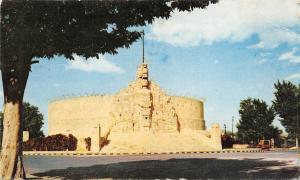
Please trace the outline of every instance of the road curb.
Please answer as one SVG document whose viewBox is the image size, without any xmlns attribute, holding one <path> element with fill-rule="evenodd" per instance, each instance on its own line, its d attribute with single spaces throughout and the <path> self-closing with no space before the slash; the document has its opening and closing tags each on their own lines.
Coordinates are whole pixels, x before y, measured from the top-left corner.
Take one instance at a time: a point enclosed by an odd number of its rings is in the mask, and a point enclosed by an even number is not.
<svg viewBox="0 0 300 180">
<path fill-rule="evenodd" d="M 48 152 L 40 151 L 24 151 L 23 154 L 25 156 L 126 156 L 131 155 L 129 156 L 136 155 L 160 155 L 179 154 L 201 154 L 205 153 L 209 154 L 218 153 L 250 153 L 265 152 L 264 150 L 258 149 L 224 149 L 220 151 L 192 151 L 172 152 L 145 152 L 125 153 L 111 153 L 91 152 L 84 152 L 68 151 L 60 152 L 54 151 L 56 152 L 52 152 L 46 151 Z"/>
</svg>

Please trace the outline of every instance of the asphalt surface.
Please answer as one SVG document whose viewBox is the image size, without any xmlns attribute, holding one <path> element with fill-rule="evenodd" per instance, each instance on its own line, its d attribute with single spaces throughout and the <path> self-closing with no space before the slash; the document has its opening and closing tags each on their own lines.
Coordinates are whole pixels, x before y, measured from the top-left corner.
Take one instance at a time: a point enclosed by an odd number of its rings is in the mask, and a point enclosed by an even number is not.
<svg viewBox="0 0 300 180">
<path fill-rule="evenodd" d="M 24 161 L 26 172 L 31 179 L 47 179 L 51 178 L 58 179 L 100 179 L 105 178 L 128 179 L 154 179 L 158 178 L 163 179 L 169 178 L 174 179 L 184 178 L 189 179 L 255 179 L 259 178 L 286 179 L 298 179 L 300 174 L 299 163 L 300 165 L 299 155 L 295 152 L 264 152 L 262 153 L 233 153 L 199 154 L 183 154 L 161 155 L 122 156 L 84 156 L 80 157 L 60 156 L 24 156 Z"/>
</svg>

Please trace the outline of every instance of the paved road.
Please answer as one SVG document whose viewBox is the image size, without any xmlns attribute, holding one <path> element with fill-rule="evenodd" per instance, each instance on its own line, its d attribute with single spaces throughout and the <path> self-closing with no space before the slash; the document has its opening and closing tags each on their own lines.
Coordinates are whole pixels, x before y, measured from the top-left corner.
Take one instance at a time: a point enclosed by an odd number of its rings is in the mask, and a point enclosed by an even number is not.
<svg viewBox="0 0 300 180">
<path fill-rule="evenodd" d="M 262 153 L 231 153 L 211 154 L 159 155 L 154 155 L 111 157 L 93 157 L 89 156 L 83 157 L 66 157 L 34 156 L 25 156 L 24 160 L 27 174 L 31 174 L 30 177 L 41 178 L 91 179 L 108 178 L 132 178 L 136 179 L 171 178 L 175 179 L 182 178 L 194 179 L 199 178 L 205 179 L 210 178 L 216 179 L 221 178 L 238 179 L 243 178 L 273 178 L 277 179 L 298 178 L 299 174 L 299 155 L 295 152 L 266 152 Z"/>
</svg>

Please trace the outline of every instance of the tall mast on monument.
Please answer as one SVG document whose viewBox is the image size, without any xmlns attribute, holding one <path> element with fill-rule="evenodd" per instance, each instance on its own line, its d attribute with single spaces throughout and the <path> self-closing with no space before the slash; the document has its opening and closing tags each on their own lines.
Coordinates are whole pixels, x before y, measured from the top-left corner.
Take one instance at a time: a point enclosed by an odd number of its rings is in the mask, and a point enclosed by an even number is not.
<svg viewBox="0 0 300 180">
<path fill-rule="evenodd" d="M 142 32 L 142 63 L 144 64 L 145 63 L 144 54 L 144 29 Z"/>
</svg>

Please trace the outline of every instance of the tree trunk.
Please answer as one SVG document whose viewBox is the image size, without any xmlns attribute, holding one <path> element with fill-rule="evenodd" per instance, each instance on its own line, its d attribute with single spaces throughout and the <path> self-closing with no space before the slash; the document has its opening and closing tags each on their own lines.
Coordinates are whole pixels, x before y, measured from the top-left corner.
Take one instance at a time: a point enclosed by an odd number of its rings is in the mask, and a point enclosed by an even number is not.
<svg viewBox="0 0 300 180">
<path fill-rule="evenodd" d="M 3 125 L 3 136 L 1 157 L 0 172 L 0 179 L 24 179 L 26 178 L 24 169 L 23 165 L 22 152 L 22 143 L 23 145 L 22 136 L 23 131 L 22 126 L 22 116 L 21 118 L 23 107 L 23 97 L 25 88 L 29 73 L 29 69 L 26 68 L 14 67 L 13 71 L 8 68 L 6 69 L 2 68 L 1 70 L 4 94 L 4 102 Z"/>
<path fill-rule="evenodd" d="M 2 176 L 4 179 L 19 178 L 24 178 L 25 174 L 23 169 L 22 154 L 22 141 L 21 137 L 22 137 L 21 119 L 20 114 L 21 116 L 21 106 L 22 106 L 21 102 L 15 102 L 17 103 L 10 102 L 9 103 L 5 103 L 4 108 L 3 138 L 2 149 Z"/>
</svg>

